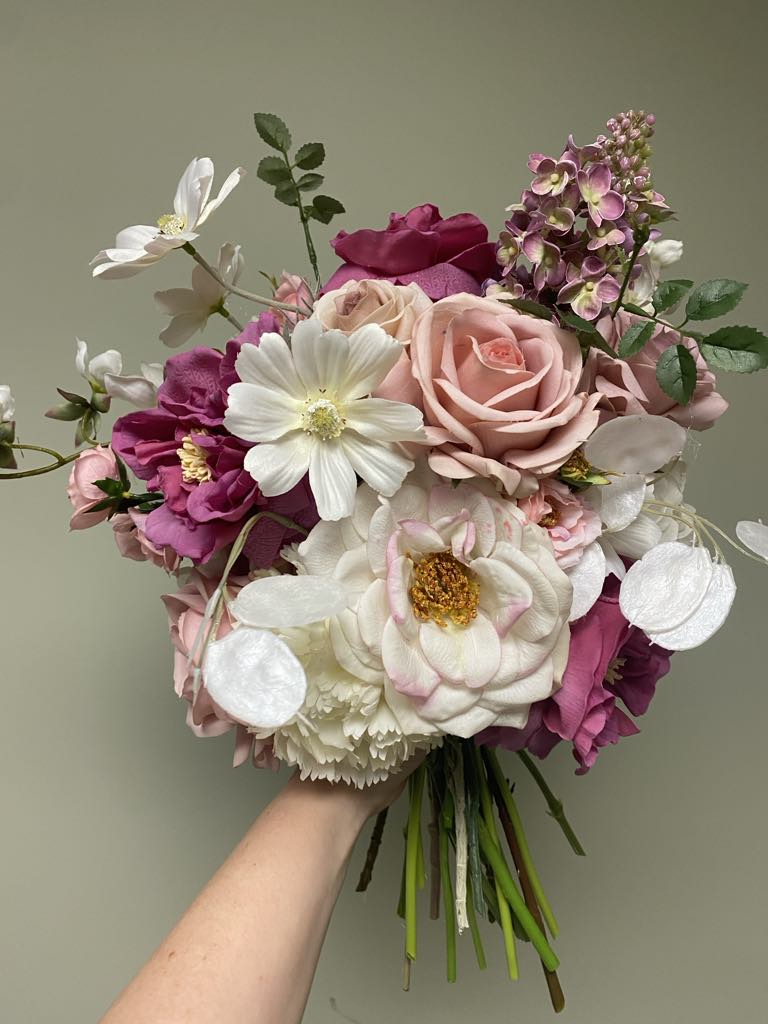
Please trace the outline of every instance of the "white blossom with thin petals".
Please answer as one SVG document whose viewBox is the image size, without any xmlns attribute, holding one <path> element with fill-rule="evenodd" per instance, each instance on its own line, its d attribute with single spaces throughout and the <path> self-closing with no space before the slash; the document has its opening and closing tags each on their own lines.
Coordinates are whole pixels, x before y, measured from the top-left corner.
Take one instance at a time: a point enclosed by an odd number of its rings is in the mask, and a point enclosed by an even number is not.
<svg viewBox="0 0 768 1024">
<path fill-rule="evenodd" d="M 117 350 L 108 350 L 92 358 L 89 357 L 88 348 L 86 342 L 78 338 L 76 342 L 76 352 L 75 363 L 78 374 L 94 388 L 99 391 L 105 391 L 105 378 L 106 374 L 119 375 L 122 371 L 122 356 Z"/>
<path fill-rule="evenodd" d="M 173 202 L 173 212 L 162 215 L 155 225 L 133 225 L 118 233 L 114 247 L 101 250 L 91 262 L 94 277 L 121 278 L 132 276 L 159 260 L 169 252 L 199 237 L 197 230 L 238 184 L 245 172 L 242 167 L 235 169 L 225 180 L 217 196 L 210 200 L 215 167 L 209 157 L 193 158 L 178 184 Z"/>
<path fill-rule="evenodd" d="M 204 329 L 209 317 L 220 309 L 223 302 L 229 293 L 227 288 L 222 285 L 201 266 L 195 265 L 191 277 L 191 288 L 176 288 L 155 292 L 154 297 L 157 307 L 165 314 L 171 317 L 171 322 L 158 336 L 169 347 L 179 347 L 196 333 Z M 219 250 L 217 269 L 220 278 L 228 284 L 236 284 L 245 264 L 240 245 L 225 243 Z"/>
<path fill-rule="evenodd" d="M 140 375 L 124 375 L 108 373 L 104 374 L 104 384 L 107 393 L 110 397 L 122 400 L 139 409 L 153 408 L 157 403 L 157 392 L 164 379 L 164 365 L 157 363 L 140 363 Z"/>
<path fill-rule="evenodd" d="M 278 333 L 264 333 L 258 346 L 244 343 L 235 366 L 240 382 L 229 387 L 225 427 L 235 436 L 257 443 L 245 456 L 245 466 L 267 498 L 288 492 L 307 474 L 321 519 L 335 521 L 352 514 L 358 475 L 376 491 L 388 497 L 395 493 L 414 464 L 396 447 L 400 442 L 425 442 L 421 412 L 409 404 L 368 397 L 400 358 L 402 346 L 377 325 L 368 325 L 348 335 L 336 330 L 325 331 L 317 321 L 307 320 L 295 326 L 290 347 Z"/>
</svg>

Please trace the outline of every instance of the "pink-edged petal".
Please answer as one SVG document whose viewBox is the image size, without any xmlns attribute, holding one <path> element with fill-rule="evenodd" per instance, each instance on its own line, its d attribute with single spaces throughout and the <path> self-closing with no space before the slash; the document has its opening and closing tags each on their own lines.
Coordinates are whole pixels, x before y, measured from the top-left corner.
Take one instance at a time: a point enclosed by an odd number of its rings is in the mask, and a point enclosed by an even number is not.
<svg viewBox="0 0 768 1024">
<path fill-rule="evenodd" d="M 440 683 L 440 676 L 426 661 L 417 645 L 410 642 L 404 637 L 395 622 L 390 617 L 384 628 L 382 640 L 382 659 L 384 667 L 396 690 L 413 698 L 427 698 Z"/>
<path fill-rule="evenodd" d="M 445 550 L 446 545 L 440 533 L 430 525 L 421 521 L 413 520 L 401 520 L 398 525 L 400 532 L 398 543 L 400 550 L 405 549 L 415 556 L 420 556 Z"/>
<path fill-rule="evenodd" d="M 522 614 L 530 608 L 533 601 L 533 593 L 526 580 L 506 564 L 496 559 L 478 558 L 473 561 L 471 567 L 480 584 L 480 606 L 493 624 L 498 635 L 503 639 Z"/>
<path fill-rule="evenodd" d="M 501 646 L 497 632 L 490 620 L 482 612 L 466 627 L 449 626 L 441 627 L 429 620 L 419 627 L 419 641 L 424 655 L 431 666 L 444 678 L 471 688 L 483 687 L 492 679 L 498 670 L 501 658 Z"/>
<path fill-rule="evenodd" d="M 413 625 L 413 615 L 409 593 L 412 580 L 412 560 L 404 554 L 393 560 L 388 570 L 386 582 L 390 613 L 395 623 L 400 627 Z"/>
</svg>

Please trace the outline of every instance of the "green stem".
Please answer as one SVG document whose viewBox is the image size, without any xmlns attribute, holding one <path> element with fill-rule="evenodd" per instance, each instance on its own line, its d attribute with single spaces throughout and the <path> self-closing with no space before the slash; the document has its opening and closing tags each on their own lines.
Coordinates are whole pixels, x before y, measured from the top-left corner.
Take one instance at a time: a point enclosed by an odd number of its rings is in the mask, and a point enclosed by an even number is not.
<svg viewBox="0 0 768 1024">
<path fill-rule="evenodd" d="M 634 246 L 622 283 L 619 294 L 611 315 L 614 320 L 622 305 L 630 280 L 632 272 L 643 247 L 646 244 L 648 237 L 647 231 L 642 231 L 638 229 Z"/>
<path fill-rule="evenodd" d="M 48 455 L 55 460 L 53 463 L 30 470 L 19 470 L 11 472 L 0 471 L 0 480 L 17 479 L 41 475 L 54 471 L 76 460 L 81 453 L 76 452 L 68 456 L 64 456 L 52 449 L 43 446 L 18 443 L 12 443 L 9 447 L 15 450 L 26 451 L 32 451 Z"/>
<path fill-rule="evenodd" d="M 518 755 L 526 767 L 542 793 L 548 806 L 550 815 L 556 820 L 575 853 L 580 856 L 586 856 L 586 853 L 566 817 L 562 803 L 552 792 L 542 774 L 530 756 L 526 751 L 518 751 Z"/>
<path fill-rule="evenodd" d="M 273 298 L 269 298 L 238 288 L 234 284 L 226 282 L 195 248 L 191 243 L 187 242 L 181 248 L 185 251 L 212 277 L 229 293 L 233 293 L 250 301 L 289 312 L 298 313 L 304 313 L 299 306 L 278 302 Z"/>
<path fill-rule="evenodd" d="M 496 790 L 502 801 L 511 823 L 519 849 L 521 858 L 539 908 L 553 938 L 558 936 L 558 925 L 533 862 L 521 818 L 509 786 L 495 752 L 492 748 L 484 747 L 483 753 L 496 784 Z"/>
<path fill-rule="evenodd" d="M 451 883 L 449 852 L 449 836 L 444 817 L 441 814 L 439 825 L 439 848 L 441 887 L 443 896 L 446 934 L 446 973 L 448 982 L 456 982 L 457 973 L 456 934 L 456 915 L 452 881 Z"/>
<path fill-rule="evenodd" d="M 217 307 L 216 312 L 232 324 L 234 328 L 240 332 L 242 332 L 244 328 L 243 326 L 227 307 L 222 304 Z"/>
<path fill-rule="evenodd" d="M 555 971 L 559 965 L 559 960 L 523 900 L 501 852 L 498 843 L 482 820 L 479 829 L 480 844 L 484 855 L 492 867 L 496 881 L 524 930 L 528 936 L 547 970 Z"/>
<path fill-rule="evenodd" d="M 293 166 L 290 161 L 287 151 L 282 150 L 284 161 L 296 194 L 297 207 L 302 227 L 308 256 L 315 278 L 315 292 L 319 291 L 321 280 L 316 251 L 311 234 L 308 218 L 305 211 L 301 193 L 297 186 Z"/>
<path fill-rule="evenodd" d="M 412 777 L 406 844 L 405 912 L 406 922 L 406 941 L 405 950 L 407 959 L 415 961 L 417 953 L 417 926 L 416 903 L 418 876 L 418 851 L 420 843 L 420 825 L 422 800 L 426 770 L 423 763 Z"/>
<path fill-rule="evenodd" d="M 487 965 L 482 940 L 478 924 L 474 902 L 472 887 L 470 885 L 467 892 L 467 910 L 469 925 L 479 969 L 485 970 Z"/>
<path fill-rule="evenodd" d="M 472 755 L 475 768 L 475 774 L 479 788 L 481 814 L 478 825 L 478 831 L 482 849 L 482 831 L 495 846 L 497 857 L 503 859 L 501 852 L 485 770 L 478 746 L 473 744 Z M 494 870 L 494 882 L 499 912 L 499 922 L 503 934 L 508 971 L 511 980 L 517 980 L 519 974 L 516 947 L 510 905 L 496 871 Z"/>
</svg>

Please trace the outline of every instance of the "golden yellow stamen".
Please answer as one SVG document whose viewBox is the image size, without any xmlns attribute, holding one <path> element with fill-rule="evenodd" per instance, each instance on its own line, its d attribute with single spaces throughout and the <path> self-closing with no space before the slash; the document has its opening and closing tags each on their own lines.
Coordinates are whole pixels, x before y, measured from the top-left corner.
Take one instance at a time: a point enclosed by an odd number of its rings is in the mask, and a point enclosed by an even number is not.
<svg viewBox="0 0 768 1024">
<path fill-rule="evenodd" d="M 186 482 L 195 482 L 199 483 L 211 481 L 212 472 L 207 463 L 207 455 L 204 449 L 193 442 L 191 436 L 185 436 L 182 441 L 182 447 L 178 449 L 176 453 L 179 458 L 182 468 L 182 479 Z"/>
<path fill-rule="evenodd" d="M 615 657 L 606 670 L 605 681 L 608 685 L 614 685 L 622 680 L 623 676 L 622 671 L 626 663 L 626 659 L 621 657 Z"/>
<path fill-rule="evenodd" d="M 546 529 L 551 529 L 558 525 L 560 521 L 560 514 L 558 510 L 554 509 L 546 514 L 539 520 L 538 525 Z"/>
<path fill-rule="evenodd" d="M 414 583 L 409 592 L 415 616 L 422 621 L 433 620 L 439 627 L 445 627 L 449 621 L 454 625 L 467 626 L 477 615 L 481 589 L 469 570 L 456 559 L 450 551 L 428 554 L 414 567 Z"/>
<path fill-rule="evenodd" d="M 185 218 L 180 215 L 168 213 L 161 216 L 157 221 L 157 225 L 162 233 L 167 236 L 175 236 L 181 234 L 184 230 L 186 226 Z"/>
</svg>

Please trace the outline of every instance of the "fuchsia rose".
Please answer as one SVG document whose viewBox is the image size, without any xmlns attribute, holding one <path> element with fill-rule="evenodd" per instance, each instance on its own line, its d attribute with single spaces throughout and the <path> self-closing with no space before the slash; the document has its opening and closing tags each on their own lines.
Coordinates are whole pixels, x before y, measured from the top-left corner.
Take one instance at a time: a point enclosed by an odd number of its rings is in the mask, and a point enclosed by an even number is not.
<svg viewBox="0 0 768 1024">
<path fill-rule="evenodd" d="M 177 695 L 188 702 L 187 723 L 197 737 L 219 736 L 237 727 L 234 765 L 242 764 L 251 754 L 257 767 L 273 766 L 271 739 L 255 741 L 244 727 L 235 723 L 212 701 L 201 678 L 196 691 L 193 668 L 199 665 L 198 654 L 190 664 L 190 654 L 195 647 L 207 604 L 219 581 L 207 577 L 198 571 L 191 571 L 186 584 L 178 592 L 162 596 L 168 614 L 171 639 L 174 649 L 174 687 Z M 232 630 L 233 624 L 226 606 L 215 639 L 221 639 Z M 232 598 L 248 582 L 247 578 L 231 577 L 227 589 Z"/>
<path fill-rule="evenodd" d="M 495 299 L 462 294 L 437 302 L 417 320 L 411 345 L 412 372 L 422 391 L 427 435 L 435 447 L 428 460 L 434 471 L 453 479 L 478 476 L 498 478 L 511 495 L 517 491 L 534 476 L 551 475 L 596 428 L 599 414 L 594 409 L 600 397 L 577 391 L 583 365 L 577 336 L 544 320 L 522 314 Z"/>
<path fill-rule="evenodd" d="M 181 560 L 176 552 L 170 547 L 159 548 L 147 539 L 145 531 L 147 514 L 132 508 L 126 512 L 113 516 L 112 523 L 115 541 L 121 556 L 136 561 L 149 561 L 172 575 L 178 570 Z"/>
<path fill-rule="evenodd" d="M 106 493 L 96 486 L 96 480 L 120 478 L 116 459 L 111 447 L 96 446 L 82 452 L 75 462 L 71 471 L 67 488 L 67 495 L 74 510 L 70 523 L 70 530 L 86 529 L 105 521 L 113 510 L 109 507 L 99 511 L 93 511 L 94 507 L 104 501 L 107 497 Z"/>
<path fill-rule="evenodd" d="M 558 563 L 563 569 L 571 568 L 578 563 L 585 548 L 599 537 L 602 531 L 601 516 L 584 504 L 580 497 L 562 482 L 554 479 L 545 479 L 540 482 L 539 490 L 533 495 L 518 502 L 519 506 L 531 522 L 546 528 L 553 545 Z"/>
<path fill-rule="evenodd" d="M 351 280 L 381 278 L 403 286 L 415 282 L 434 300 L 459 292 L 480 294 L 484 280 L 497 277 L 499 272 L 495 257 L 495 243 L 488 241 L 488 229 L 476 216 L 467 212 L 443 219 L 437 207 L 429 203 L 414 208 L 404 215 L 393 213 L 385 230 L 361 229 L 350 234 L 341 230 L 331 242 L 331 246 L 344 263 L 327 282 L 324 291 L 335 290 Z"/>
<path fill-rule="evenodd" d="M 663 352 L 681 341 L 678 333 L 660 325 L 655 328 L 653 336 L 640 352 L 626 360 L 613 359 L 594 348 L 590 349 L 583 380 L 588 389 L 600 395 L 601 422 L 621 415 L 644 414 L 666 416 L 686 428 L 701 430 L 709 428 L 728 409 L 728 403 L 716 390 L 716 378 L 709 369 L 693 339 L 683 337 L 682 342 L 694 357 L 697 368 L 697 381 L 693 397 L 687 406 L 681 406 L 661 390 L 656 378 L 656 365 Z M 598 330 L 613 348 L 617 349 L 620 338 L 635 324 L 648 322 L 641 318 L 621 311 L 615 319 L 605 315 L 597 324 Z"/>
<path fill-rule="evenodd" d="M 619 580 L 609 575 L 601 596 L 586 616 L 571 625 L 570 651 L 561 687 L 552 697 L 533 706 L 526 727 L 522 729 L 495 728 L 486 731 L 477 740 L 482 743 L 498 744 L 510 750 L 527 749 L 538 757 L 545 757 L 561 739 L 572 741 L 574 756 L 580 765 L 576 774 L 583 774 L 593 766 L 602 747 L 617 743 L 621 737 L 635 734 L 639 731 L 632 719 L 616 704 L 619 698 L 633 715 L 640 716 L 648 710 L 658 680 L 669 672 L 670 652 L 652 643 L 642 631 L 628 623 L 619 609 Z"/>
</svg>

